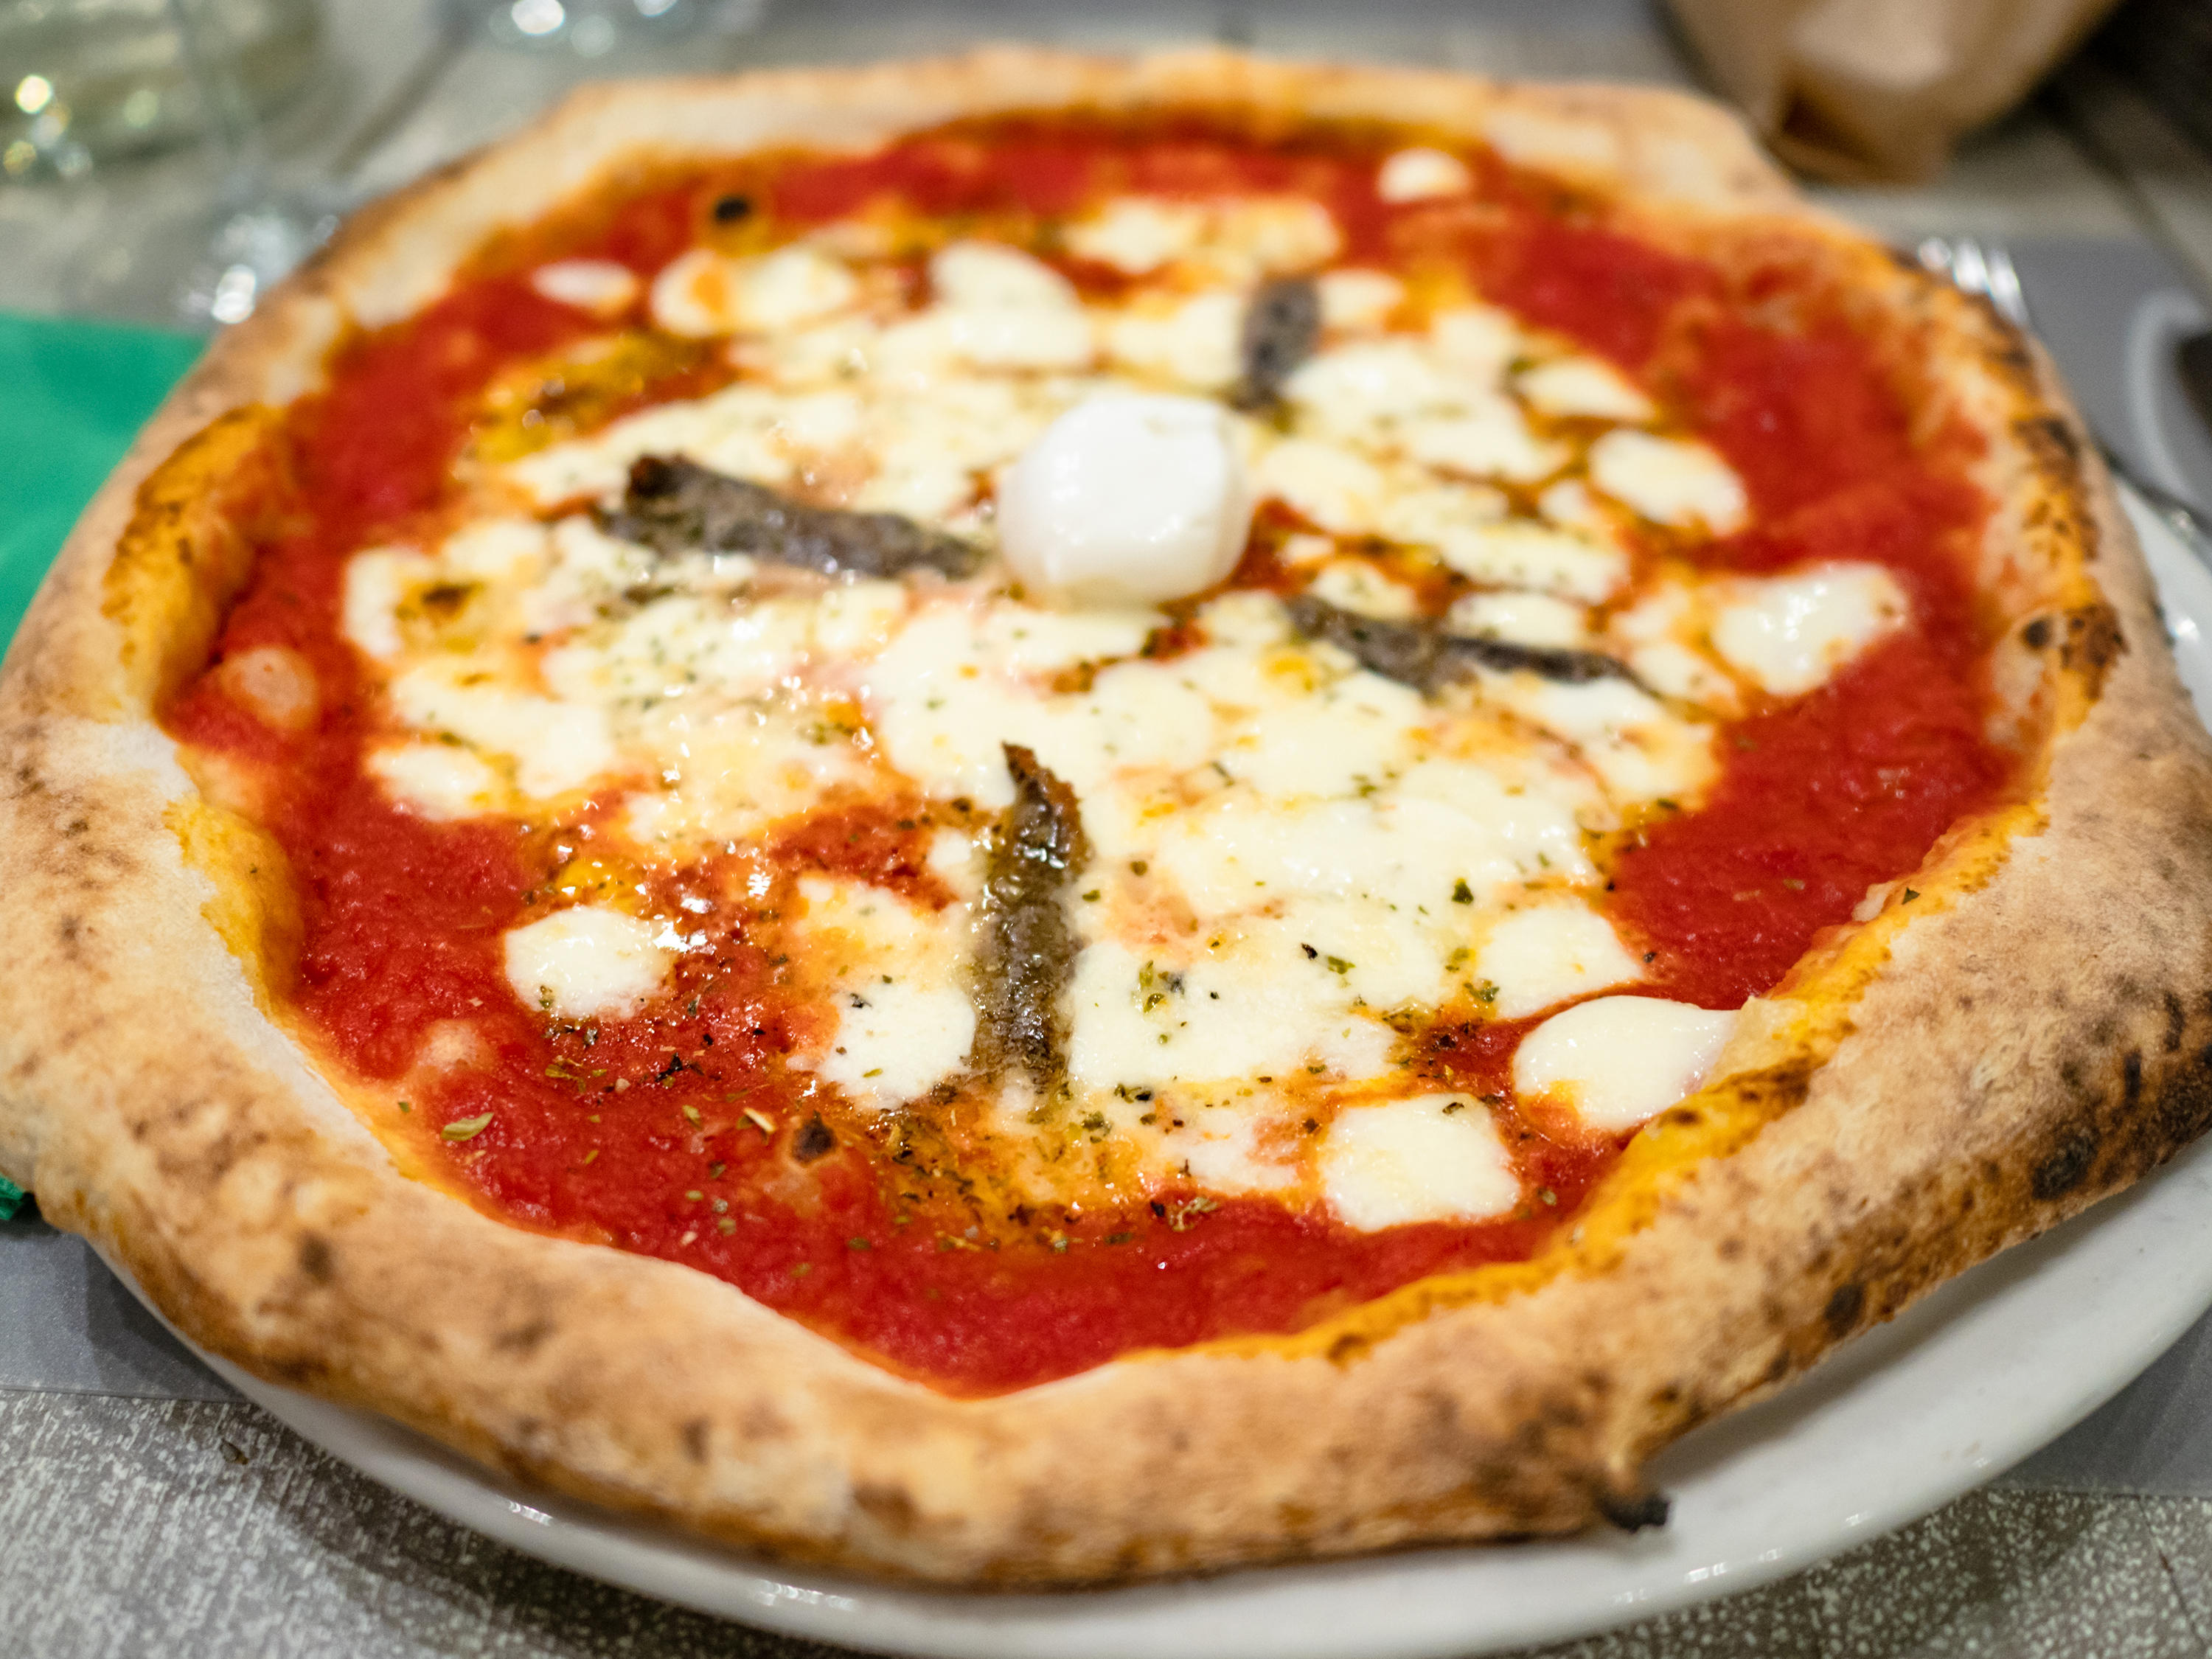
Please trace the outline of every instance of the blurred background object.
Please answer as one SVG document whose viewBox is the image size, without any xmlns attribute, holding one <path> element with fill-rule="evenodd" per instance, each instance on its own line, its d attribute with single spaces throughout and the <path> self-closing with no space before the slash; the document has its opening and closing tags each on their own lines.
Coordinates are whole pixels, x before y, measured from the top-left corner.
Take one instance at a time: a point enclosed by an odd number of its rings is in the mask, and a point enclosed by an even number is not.
<svg viewBox="0 0 2212 1659">
<path fill-rule="evenodd" d="M 1853 182 L 1922 180 L 1940 173 L 1958 138 L 2015 106 L 2110 10 L 2115 0 L 1670 0 L 1674 16 L 1717 87 L 1745 111 L 1761 136 L 1785 162 L 1816 177 Z"/>
<path fill-rule="evenodd" d="M 175 0 L 0 0 L 0 167 L 13 179 L 44 168 L 64 178 L 80 177 L 94 162 L 178 143 L 202 136 L 223 117 L 210 91 L 210 75 L 218 74 L 238 88 L 250 119 L 264 117 L 299 90 L 313 64 L 322 32 L 317 0 L 205 0 L 188 23 Z"/>
<path fill-rule="evenodd" d="M 569 52 L 584 59 L 600 58 L 623 44 L 672 44 L 694 33 L 740 32 L 760 21 L 767 0 L 445 0 L 450 12 L 493 46 Z"/>
<path fill-rule="evenodd" d="M 2098 56 L 2121 70 L 2170 118 L 2208 149 L 2212 149 L 2212 4 L 2204 0 L 2134 0 L 2120 8 L 2094 42 Z"/>
</svg>

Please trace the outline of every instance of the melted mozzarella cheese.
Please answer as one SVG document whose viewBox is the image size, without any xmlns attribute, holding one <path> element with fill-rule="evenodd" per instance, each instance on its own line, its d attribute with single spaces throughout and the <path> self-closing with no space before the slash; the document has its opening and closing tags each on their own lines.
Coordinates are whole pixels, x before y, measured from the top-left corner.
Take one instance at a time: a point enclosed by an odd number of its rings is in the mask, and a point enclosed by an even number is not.
<svg viewBox="0 0 2212 1659">
<path fill-rule="evenodd" d="M 1241 373 L 1241 337 L 1245 307 L 1241 295 L 1213 290 L 1164 305 L 1138 306 L 1109 319 L 1105 330 L 1105 348 L 1114 362 L 1146 375 L 1201 391 L 1218 391 L 1233 385 Z"/>
<path fill-rule="evenodd" d="M 1641 978 L 1641 963 L 1626 950 L 1604 919 L 1578 904 L 1551 903 L 1510 912 L 1493 924 L 1478 954 L 1478 971 L 1495 990 L 1491 1007 L 1500 1018 L 1518 1019 L 1571 999 Z"/>
<path fill-rule="evenodd" d="M 1644 517 L 1662 525 L 1681 526 L 1700 526 L 1718 535 L 1740 528 L 1747 514 L 1747 501 L 1741 482 L 1718 456 L 1701 443 L 1623 429 L 1608 433 L 1592 446 L 1588 456 L 1591 479 L 1598 488 Z"/>
<path fill-rule="evenodd" d="M 507 980 L 525 1006 L 570 1021 L 629 1013 L 659 988 L 675 957 L 652 924 L 620 912 L 596 906 L 575 906 L 506 933 L 502 942 Z"/>
<path fill-rule="evenodd" d="M 1829 565 L 1808 572 L 1780 577 L 1739 580 L 1717 586 L 1719 603 L 1711 628 L 1713 647 L 1727 662 L 1773 695 L 1794 696 L 1815 689 L 1909 615 L 1909 601 L 1893 577 L 1882 567 L 1868 564 Z"/>
<path fill-rule="evenodd" d="M 514 761 L 516 787 L 527 795 L 544 799 L 579 788 L 620 763 L 604 711 L 598 707 L 538 696 L 498 686 L 477 684 L 465 665 L 432 660 L 395 675 L 386 690 L 393 709 L 405 724 L 418 732 L 450 737 Z"/>
<path fill-rule="evenodd" d="M 1405 297 L 1404 283 L 1385 272 L 1354 268 L 1336 270 L 1323 274 L 1316 282 L 1322 325 L 1329 330 L 1367 330 L 1381 326 Z"/>
<path fill-rule="evenodd" d="M 1157 603 L 1196 592 L 1226 578 L 1242 556 L 1251 523 L 1253 501 L 1222 410 L 1214 402 L 1182 397 L 1120 395 L 1093 398 L 1060 417 L 1013 467 L 1002 489 L 999 517 L 1002 550 L 1016 574 L 1038 590 L 1084 603 L 1128 605 Z"/>
<path fill-rule="evenodd" d="M 532 520 L 496 518 L 470 526 L 449 537 L 441 545 L 438 556 L 446 573 L 469 580 L 489 580 L 514 577 L 525 565 L 532 565 L 545 556 L 548 542 L 547 527 Z"/>
<path fill-rule="evenodd" d="M 1030 255 L 1001 244 L 963 240 L 949 245 L 931 257 L 928 270 L 933 291 L 945 304 L 963 308 L 1067 309 L 1078 304 L 1075 290 L 1065 277 Z"/>
<path fill-rule="evenodd" d="M 1343 243 L 1333 216 L 1318 202 L 1302 195 L 1282 196 L 1233 198 L 1218 205 L 1205 252 L 1215 269 L 1232 279 L 1310 270 L 1334 258 Z"/>
<path fill-rule="evenodd" d="M 387 661 L 399 656 L 404 643 L 398 611 L 414 591 L 434 580 L 438 565 L 426 555 L 407 548 L 379 548 L 356 554 L 347 563 L 341 605 L 341 630 L 350 643 L 371 658 Z"/>
<path fill-rule="evenodd" d="M 1377 173 L 1376 191 L 1384 202 L 1401 203 L 1463 194 L 1473 189 L 1473 177 L 1464 163 L 1445 152 L 1429 147 L 1413 147 L 1395 152 L 1385 159 Z"/>
<path fill-rule="evenodd" d="M 1485 390 L 1495 388 L 1508 364 L 1528 351 L 1528 339 L 1507 313 L 1486 306 L 1464 306 L 1441 310 L 1431 319 L 1427 340 L 1438 360 Z"/>
<path fill-rule="evenodd" d="M 1628 576 L 1628 560 L 1620 550 L 1599 545 L 1583 536 L 1520 520 L 1468 527 L 1437 536 L 1433 544 L 1445 563 L 1476 580 L 1497 586 L 1532 589 L 1589 603 L 1602 601 Z"/>
<path fill-rule="evenodd" d="M 1373 527 L 1388 489 L 1383 473 L 1371 462 L 1348 448 L 1318 440 L 1294 438 L 1275 445 L 1263 453 L 1253 472 L 1252 485 L 1258 495 L 1281 501 L 1323 529 L 1343 534 L 1355 534 Z"/>
<path fill-rule="evenodd" d="M 531 284 L 535 290 L 548 299 L 605 318 L 618 316 L 634 302 L 641 289 L 638 278 L 627 266 L 607 260 L 574 259 L 554 262 L 539 267 L 532 273 Z"/>
<path fill-rule="evenodd" d="M 1145 276 L 1174 263 L 1194 266 L 1224 281 L 1248 281 L 1278 272 L 1310 270 L 1334 257 L 1342 244 L 1333 216 L 1317 203 L 1300 196 L 1259 196 L 1195 202 L 1140 197 L 1116 198 L 1095 214 L 1069 226 L 1067 246 L 1077 257 L 1108 264 L 1130 276 Z"/>
<path fill-rule="evenodd" d="M 839 1010 L 839 1023 L 826 1051 L 815 1060 L 811 1068 L 860 1105 L 880 1110 L 917 1098 L 962 1068 L 974 1042 L 975 1020 L 973 1006 L 964 984 L 927 986 L 900 981 L 854 991 Z"/>
<path fill-rule="evenodd" d="M 1608 996 L 1578 1005 L 1551 1018 L 1523 1040 L 1515 1056 L 1514 1085 L 1520 1094 L 1562 1099 L 1590 1127 L 1613 1133 L 1634 1127 L 1700 1087 L 1720 1054 L 1736 1020 L 1735 1013 L 1643 996 Z"/>
<path fill-rule="evenodd" d="M 1340 1220 L 1363 1231 L 1424 1222 L 1483 1220 L 1511 1211 L 1520 1199 L 1520 1183 L 1489 1112 L 1470 1096 L 1433 1094 L 1340 1111 L 1329 1129 L 1320 1162 L 1323 1192 Z"/>
<path fill-rule="evenodd" d="M 1073 368 L 1088 364 L 1095 349 L 1092 327 L 1071 284 L 1054 270 L 1018 250 L 987 243 L 962 240 L 940 250 L 930 261 L 931 284 L 939 305 L 902 326 L 908 331 L 908 349 L 920 356 L 937 351 L 987 368 L 1027 369 Z M 887 348 L 895 357 L 902 348 L 887 341 Z"/>
<path fill-rule="evenodd" d="M 1491 690 L 1500 702 L 1570 744 L 1601 778 L 1613 799 L 1620 804 L 1694 798 L 1711 776 L 1711 727 L 1678 720 L 1644 691 L 1622 679 L 1607 678 L 1580 684 L 1559 683 L 1526 673 L 1494 678 Z"/>
<path fill-rule="evenodd" d="M 1522 372 L 1516 379 L 1516 388 L 1532 407 L 1554 416 L 1587 416 L 1621 422 L 1641 422 L 1651 419 L 1656 411 L 1649 398 L 1613 367 L 1594 357 L 1576 356 L 1557 359 Z"/>
<path fill-rule="evenodd" d="M 1630 668 L 1645 685 L 1662 695 L 1696 703 L 1705 709 L 1720 713 L 1734 713 L 1738 702 L 1735 684 L 1694 649 L 1672 641 L 1662 640 L 1632 650 L 1627 659 Z"/>
<path fill-rule="evenodd" d="M 809 877 L 800 883 L 808 954 L 803 969 L 836 1017 L 834 1027 L 817 1048 L 794 1056 L 792 1063 L 835 1083 L 848 1097 L 872 1109 L 886 1109 L 923 1095 L 964 1066 L 974 1041 L 976 1020 L 966 983 L 968 907 L 960 903 L 933 912 L 909 904 L 897 895 L 867 884 Z"/>
<path fill-rule="evenodd" d="M 1063 1001 L 1071 1018 L 1066 1063 L 1070 1079 L 1092 1091 L 1201 1085 L 1226 1079 L 1287 1076 L 1310 1064 L 1352 1079 L 1377 1076 L 1388 1067 L 1392 1034 L 1356 1011 L 1325 969 L 1316 969 L 1281 925 L 1259 918 L 1213 929 L 1203 954 L 1178 967 L 1113 938 L 1095 941 L 1079 953 Z"/>
<path fill-rule="evenodd" d="M 1584 608 L 1540 592 L 1484 592 L 1467 595 L 1455 604 L 1447 617 L 1447 626 L 1458 634 L 1479 637 L 1492 637 L 1540 647 L 1577 647 L 1587 644 L 1589 638 Z"/>
<path fill-rule="evenodd" d="M 1370 562 L 1353 558 L 1332 559 L 1315 574 L 1309 592 L 1340 609 L 1387 620 L 1409 618 L 1419 613 L 1419 597 L 1410 587 L 1383 574 Z"/>
<path fill-rule="evenodd" d="M 1382 428 L 1432 410 L 1453 411 L 1495 400 L 1486 388 L 1462 376 L 1411 337 L 1392 337 L 1348 342 L 1316 353 L 1291 373 L 1283 392 L 1302 421 L 1316 432 L 1341 438 L 1368 439 Z"/>
<path fill-rule="evenodd" d="M 933 792 L 1001 807 L 1012 799 L 1002 752 L 1006 743 L 1025 744 L 1079 788 L 1119 765 L 1179 769 L 1201 762 L 1213 725 L 1207 705 L 1176 679 L 1124 663 L 1099 672 L 1085 693 L 1041 696 L 1032 678 L 1083 663 L 1134 653 L 1159 618 L 1153 612 L 1060 614 L 1014 606 L 987 619 L 948 605 L 922 612 L 858 678 L 878 741 L 890 763 Z"/>
<path fill-rule="evenodd" d="M 1143 276 L 1196 249 L 1206 232 L 1206 214 L 1198 205 L 1151 198 L 1129 197 L 1113 199 L 1096 215 L 1072 224 L 1067 230 L 1068 248 L 1079 258 L 1104 264 L 1131 276 Z"/>
<path fill-rule="evenodd" d="M 686 860 L 720 844 L 757 836 L 778 821 L 802 812 L 830 793 L 864 789 L 872 780 L 866 755 L 838 735 L 818 709 L 750 701 L 723 708 L 663 703 L 628 723 L 626 750 L 641 757 L 659 780 L 630 793 L 623 825 L 634 840 L 667 856 Z"/>
<path fill-rule="evenodd" d="M 1390 493 L 1376 515 L 1375 531 L 1389 539 L 1414 545 L 1440 547 L 1460 532 L 1481 530 L 1503 522 L 1510 508 L 1504 495 L 1488 487 L 1423 480 Z"/>
<path fill-rule="evenodd" d="M 705 337 L 739 331 L 763 331 L 792 327 L 842 309 L 858 298 L 859 284 L 846 264 L 811 246 L 793 245 L 757 258 L 732 260 L 708 249 L 694 249 L 675 258 L 657 275 L 650 289 L 649 305 L 656 324 L 672 333 Z"/>
<path fill-rule="evenodd" d="M 1499 398 L 1471 402 L 1463 413 L 1419 418 L 1402 423 L 1398 431 L 1405 453 L 1416 461 L 1440 470 L 1528 483 L 1556 471 L 1566 457 L 1559 446 L 1537 440 L 1515 405 Z"/>
<path fill-rule="evenodd" d="M 434 820 L 453 820 L 486 814 L 504 805 L 507 792 L 495 771 L 468 750 L 441 744 L 413 743 L 374 750 L 367 758 L 366 767 L 400 805 L 419 817 Z"/>
</svg>

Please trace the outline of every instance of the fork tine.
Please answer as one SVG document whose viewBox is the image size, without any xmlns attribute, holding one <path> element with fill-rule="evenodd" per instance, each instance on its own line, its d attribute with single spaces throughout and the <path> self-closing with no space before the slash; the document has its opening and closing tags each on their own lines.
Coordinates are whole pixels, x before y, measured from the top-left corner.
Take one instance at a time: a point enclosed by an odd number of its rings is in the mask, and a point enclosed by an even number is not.
<svg viewBox="0 0 2212 1659">
<path fill-rule="evenodd" d="M 1984 296 L 2001 314 L 2021 329 L 2032 328 L 2030 307 L 2016 267 L 2003 245 L 1984 247 L 1973 238 L 1948 239 L 1932 236 L 1921 240 L 1913 250 L 1917 263 L 1931 274 L 1948 280 L 1961 292 Z M 2112 473 L 2137 492 L 2201 563 L 2212 569 L 2212 527 L 2191 504 L 2142 477 L 2122 455 L 2093 431 L 2092 435 Z"/>
<path fill-rule="evenodd" d="M 1990 291 L 1990 270 L 1981 245 L 1972 238 L 1960 238 L 1953 244 L 1952 280 L 1964 292 L 1988 296 Z"/>
<path fill-rule="evenodd" d="M 1997 245 L 1984 252 L 1988 295 L 2001 314 L 2017 326 L 2027 329 L 2032 323 L 2024 289 L 2008 249 Z"/>
</svg>

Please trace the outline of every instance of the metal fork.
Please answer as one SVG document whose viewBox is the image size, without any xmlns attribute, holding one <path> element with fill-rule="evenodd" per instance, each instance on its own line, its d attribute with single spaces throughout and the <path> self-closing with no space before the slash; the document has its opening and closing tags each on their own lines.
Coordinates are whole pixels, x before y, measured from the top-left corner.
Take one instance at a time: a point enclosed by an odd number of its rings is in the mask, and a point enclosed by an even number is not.
<svg viewBox="0 0 2212 1659">
<path fill-rule="evenodd" d="M 2003 246 L 1981 243 L 1973 239 L 1930 237 L 1917 244 L 1914 255 L 1922 267 L 1953 283 L 1960 290 L 1987 298 L 2002 316 L 2022 330 L 2033 331 L 2032 313 L 2014 264 Z M 2130 487 L 2201 562 L 2212 568 L 2212 526 L 2194 507 L 2171 491 L 2142 477 L 2101 435 L 2093 434 L 2111 472 Z"/>
</svg>

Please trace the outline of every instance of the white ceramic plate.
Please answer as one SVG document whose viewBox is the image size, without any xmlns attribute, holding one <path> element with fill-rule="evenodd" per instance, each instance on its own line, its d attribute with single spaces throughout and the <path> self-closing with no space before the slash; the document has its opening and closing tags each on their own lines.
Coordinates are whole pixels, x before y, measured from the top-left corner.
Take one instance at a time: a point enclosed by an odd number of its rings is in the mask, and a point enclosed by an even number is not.
<svg viewBox="0 0 2212 1659">
<path fill-rule="evenodd" d="M 702 1544 L 511 1485 L 389 1422 L 276 1387 L 210 1360 L 240 1390 L 304 1436 L 383 1483 L 509 1546 L 601 1579 L 756 1626 L 863 1648 L 969 1659 L 1398 1659 L 1481 1652 L 1588 1632 L 1775 1578 L 1916 1518 L 2018 1462 L 2116 1393 L 2212 1305 L 2212 1140 L 2128 1194 L 1946 1285 L 1893 1323 L 1853 1340 L 1784 1395 L 1699 1431 L 1662 1455 L 1653 1474 L 1675 1501 L 1671 1522 L 1656 1532 L 1533 1544 L 1420 1551 L 1340 1564 L 1257 1571 L 1147 1588 L 1052 1595 L 939 1595 L 759 1568 Z M 2131 501 L 2160 589 L 2184 673 L 2201 712 L 2212 711 L 2212 575 Z"/>
</svg>

